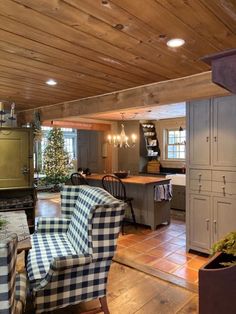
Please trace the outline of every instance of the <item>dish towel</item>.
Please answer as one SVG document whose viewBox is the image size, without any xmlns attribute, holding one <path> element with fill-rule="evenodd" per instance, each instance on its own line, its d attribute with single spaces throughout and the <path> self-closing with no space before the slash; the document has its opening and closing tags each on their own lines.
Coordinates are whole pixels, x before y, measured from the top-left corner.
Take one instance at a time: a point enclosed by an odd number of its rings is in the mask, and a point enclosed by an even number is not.
<svg viewBox="0 0 236 314">
<path fill-rule="evenodd" d="M 161 202 L 163 200 L 170 201 L 172 198 L 172 186 L 170 182 L 169 184 L 157 185 L 154 188 L 154 200 L 158 202 Z"/>
</svg>

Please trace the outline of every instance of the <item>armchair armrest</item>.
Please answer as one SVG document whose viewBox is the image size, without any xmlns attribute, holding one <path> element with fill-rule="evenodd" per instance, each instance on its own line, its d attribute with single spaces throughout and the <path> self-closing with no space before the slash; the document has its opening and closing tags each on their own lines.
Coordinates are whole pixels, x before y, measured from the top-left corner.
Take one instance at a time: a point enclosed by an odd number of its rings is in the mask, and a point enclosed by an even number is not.
<svg viewBox="0 0 236 314">
<path fill-rule="evenodd" d="M 81 254 L 82 255 L 76 254 L 78 255 L 71 255 L 60 257 L 55 258 L 51 261 L 49 270 L 45 277 L 39 282 L 38 282 L 34 288 L 33 287 L 34 292 L 38 291 L 46 287 L 48 283 L 52 280 L 53 277 L 55 272 L 59 272 L 76 267 L 79 267 L 88 264 L 92 262 L 92 256 L 88 254 L 85 255 Z"/>
<path fill-rule="evenodd" d="M 40 217 L 37 224 L 37 232 L 40 233 L 50 233 L 57 232 L 62 233 L 67 231 L 69 224 L 71 220 L 70 219 L 62 218 L 54 218 L 44 217 Z"/>
<path fill-rule="evenodd" d="M 68 268 L 70 268 L 82 266 L 88 264 L 92 262 L 92 256 L 88 254 L 85 255 L 81 254 L 76 254 L 78 255 L 73 255 L 58 257 L 55 258 L 51 261 L 50 268 L 54 270 L 64 270 Z"/>
</svg>

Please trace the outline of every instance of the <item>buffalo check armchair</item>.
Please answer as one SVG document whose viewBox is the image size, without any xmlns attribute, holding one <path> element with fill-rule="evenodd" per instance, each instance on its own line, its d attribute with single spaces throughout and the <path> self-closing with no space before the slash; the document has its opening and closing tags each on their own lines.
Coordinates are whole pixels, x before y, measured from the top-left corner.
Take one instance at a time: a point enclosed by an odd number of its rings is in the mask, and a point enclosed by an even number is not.
<svg viewBox="0 0 236 314">
<path fill-rule="evenodd" d="M 17 248 L 18 240 L 16 233 L 1 241 L 0 242 L 0 314 L 21 314 L 24 310 L 26 299 L 26 276 L 24 273 L 18 274 L 16 272 Z"/>
<path fill-rule="evenodd" d="M 63 213 L 66 218 L 41 218 L 38 222 L 37 230 L 32 236 L 32 248 L 29 253 L 27 264 L 27 270 L 34 301 L 34 305 L 36 313 L 48 311 L 74 304 L 99 298 L 101 303 L 101 308 L 105 313 L 109 313 L 106 301 L 106 288 L 108 273 L 116 247 L 117 238 L 120 230 L 120 226 L 124 215 L 124 203 L 117 200 L 104 190 L 100 188 L 87 186 L 86 185 L 74 187 L 66 187 L 62 192 L 62 203 Z"/>
</svg>

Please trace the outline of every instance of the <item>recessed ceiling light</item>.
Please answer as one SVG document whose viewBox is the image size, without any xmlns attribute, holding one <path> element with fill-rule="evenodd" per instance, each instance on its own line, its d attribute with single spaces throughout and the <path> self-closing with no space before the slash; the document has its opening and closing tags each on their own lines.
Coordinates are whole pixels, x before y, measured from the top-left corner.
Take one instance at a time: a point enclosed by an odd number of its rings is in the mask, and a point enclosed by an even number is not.
<svg viewBox="0 0 236 314">
<path fill-rule="evenodd" d="M 47 82 L 46 80 L 46 84 L 52 86 L 58 85 L 57 84 L 57 82 L 55 80 L 51 79 L 50 78 Z"/>
<path fill-rule="evenodd" d="M 172 47 L 179 47 L 185 44 L 185 40 L 184 40 L 180 38 L 175 38 L 173 39 L 169 39 L 171 40 L 167 41 L 167 46 Z"/>
</svg>

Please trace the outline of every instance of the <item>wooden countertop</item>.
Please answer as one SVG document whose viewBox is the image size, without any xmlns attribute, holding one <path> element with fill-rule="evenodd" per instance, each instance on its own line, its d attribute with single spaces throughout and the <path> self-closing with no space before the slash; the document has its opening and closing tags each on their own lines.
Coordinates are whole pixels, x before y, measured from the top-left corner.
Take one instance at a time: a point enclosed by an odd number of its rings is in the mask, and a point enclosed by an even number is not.
<svg viewBox="0 0 236 314">
<path fill-rule="evenodd" d="M 161 177 L 145 176 L 131 176 L 133 175 L 126 177 L 128 178 L 121 179 L 123 183 L 141 184 L 144 185 L 149 184 L 156 183 L 160 184 L 169 183 L 170 179 L 166 179 L 165 176 Z M 102 180 L 102 179 L 105 174 L 91 174 L 93 175 L 86 176 L 86 180 Z"/>
</svg>

